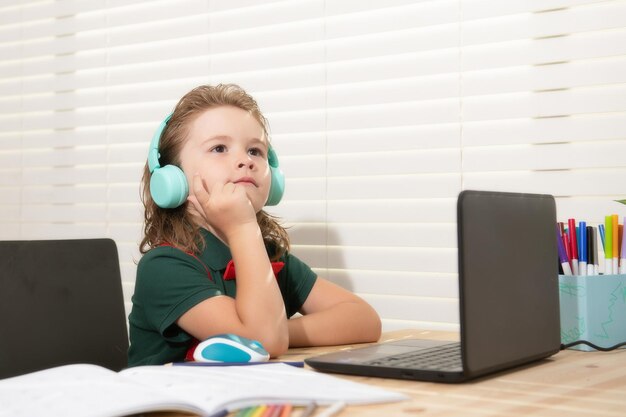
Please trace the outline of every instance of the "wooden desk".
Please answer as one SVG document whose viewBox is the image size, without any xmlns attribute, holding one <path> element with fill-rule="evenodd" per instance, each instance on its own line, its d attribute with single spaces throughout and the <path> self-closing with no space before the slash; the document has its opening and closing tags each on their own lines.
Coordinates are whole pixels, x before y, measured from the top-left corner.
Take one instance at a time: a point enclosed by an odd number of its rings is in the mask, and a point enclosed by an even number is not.
<svg viewBox="0 0 626 417">
<path fill-rule="evenodd" d="M 551 417 L 604 416 L 626 416 L 626 349 L 609 352 L 585 352 L 573 350 L 562 351 L 548 359 L 508 371 L 498 373 L 469 382 L 457 384 L 434 383 L 332 374 L 339 377 L 407 394 L 411 400 L 395 403 L 363 406 L 347 406 L 337 417 L 464 416 L 532 416 Z M 394 339 L 415 337 L 442 340 L 459 340 L 456 333 L 444 332 L 407 330 L 384 333 L 382 340 L 386 341 Z M 341 349 L 337 346 L 291 349 L 279 359 L 300 361 L 308 357 Z M 150 416 L 170 417 L 190 414 L 155 413 Z"/>
<path fill-rule="evenodd" d="M 458 384 L 449 384 L 350 376 L 337 374 L 333 375 L 403 393 L 411 397 L 410 401 L 370 406 L 351 406 L 344 409 L 338 416 L 346 417 L 454 416 L 565 416 L 569 417 L 597 415 L 606 416 L 626 416 L 626 351 L 622 349 L 610 352 L 585 352 L 573 350 L 563 351 L 545 360 L 513 370 L 498 373 L 469 382 Z M 407 330 L 384 333 L 382 340 L 416 337 L 443 340 L 458 340 L 457 333 Z M 287 360 L 300 360 L 313 355 L 337 350 L 339 347 L 292 349 L 280 359 Z"/>
</svg>

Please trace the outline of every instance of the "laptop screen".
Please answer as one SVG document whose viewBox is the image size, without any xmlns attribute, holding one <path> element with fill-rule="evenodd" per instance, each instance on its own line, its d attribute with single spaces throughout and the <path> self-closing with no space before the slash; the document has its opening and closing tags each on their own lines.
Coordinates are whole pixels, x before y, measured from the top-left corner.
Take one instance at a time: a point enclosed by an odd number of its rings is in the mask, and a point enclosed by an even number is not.
<svg viewBox="0 0 626 417">
<path fill-rule="evenodd" d="M 508 367 L 557 352 L 560 345 L 557 250 L 554 235 L 556 212 L 554 198 L 549 195 L 472 191 L 463 191 L 459 197 L 458 220 L 461 337 L 464 348 L 463 362 L 465 370 L 469 375 L 486 373 L 494 368 Z"/>
<path fill-rule="evenodd" d="M 458 199 L 458 221 L 459 291 L 461 343 L 412 338 L 402 339 L 355 349 L 343 350 L 306 359 L 306 363 L 319 370 L 361 375 L 443 382 L 459 382 L 550 356 L 560 350 L 559 300 L 556 243 L 553 235 L 556 218 L 554 197 L 547 195 L 494 192 L 489 191 L 462 191 Z"/>
</svg>

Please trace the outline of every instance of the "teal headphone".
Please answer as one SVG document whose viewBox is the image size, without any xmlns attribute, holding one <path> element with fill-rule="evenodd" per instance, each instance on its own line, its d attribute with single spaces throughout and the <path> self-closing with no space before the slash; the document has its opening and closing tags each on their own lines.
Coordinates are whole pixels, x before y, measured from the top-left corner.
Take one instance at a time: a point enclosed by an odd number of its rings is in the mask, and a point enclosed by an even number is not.
<svg viewBox="0 0 626 417">
<path fill-rule="evenodd" d="M 159 143 L 163 132 L 172 115 L 171 113 L 161 122 L 153 136 L 150 146 L 147 160 L 149 171 L 151 175 L 150 182 L 150 193 L 156 205 L 162 208 L 175 208 L 180 206 L 186 201 L 189 191 L 188 183 L 185 175 L 179 167 L 174 165 L 168 165 L 161 167 L 159 160 Z M 270 145 L 268 152 L 268 163 L 270 167 L 271 183 L 269 195 L 265 205 L 271 206 L 276 205 L 280 202 L 284 193 L 285 185 L 284 175 L 279 166 L 278 156 Z"/>
</svg>

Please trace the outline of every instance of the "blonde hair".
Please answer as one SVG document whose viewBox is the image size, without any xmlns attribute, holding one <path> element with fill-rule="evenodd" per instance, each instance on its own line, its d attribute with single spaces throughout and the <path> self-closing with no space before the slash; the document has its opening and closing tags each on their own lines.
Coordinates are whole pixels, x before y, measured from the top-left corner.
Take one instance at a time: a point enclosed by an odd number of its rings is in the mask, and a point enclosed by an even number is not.
<svg viewBox="0 0 626 417">
<path fill-rule="evenodd" d="M 180 153 L 186 141 L 190 123 L 203 111 L 220 106 L 233 106 L 249 112 L 259 123 L 269 141 L 268 122 L 262 114 L 256 101 L 240 87 L 234 84 L 220 84 L 215 86 L 203 85 L 195 88 L 182 97 L 176 106 L 170 119 L 162 133 L 159 144 L 159 162 L 161 166 L 171 164 L 181 167 Z M 152 248 L 165 244 L 171 245 L 186 252 L 199 253 L 204 247 L 205 243 L 200 233 L 200 229 L 187 209 L 189 201 L 174 209 L 164 209 L 157 206 L 152 198 L 150 191 L 150 171 L 146 162 L 141 183 L 141 195 L 144 208 L 144 236 L 140 244 L 140 252 L 145 253 Z M 289 238 L 284 228 L 278 224 L 277 219 L 262 210 L 257 213 L 257 220 L 272 260 L 276 260 L 289 250 Z"/>
</svg>

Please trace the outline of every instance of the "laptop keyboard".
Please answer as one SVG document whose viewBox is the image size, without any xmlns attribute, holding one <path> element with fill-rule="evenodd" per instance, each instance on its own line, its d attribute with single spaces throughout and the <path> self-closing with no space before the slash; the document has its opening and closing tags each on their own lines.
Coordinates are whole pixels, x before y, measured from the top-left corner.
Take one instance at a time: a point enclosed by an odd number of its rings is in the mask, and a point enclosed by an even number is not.
<svg viewBox="0 0 626 417">
<path fill-rule="evenodd" d="M 462 369 L 461 351 L 459 343 L 448 344 L 390 356 L 376 359 L 371 361 L 365 362 L 366 365 L 370 365 L 386 367 L 431 370 L 458 370 Z"/>
</svg>

